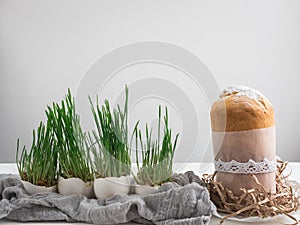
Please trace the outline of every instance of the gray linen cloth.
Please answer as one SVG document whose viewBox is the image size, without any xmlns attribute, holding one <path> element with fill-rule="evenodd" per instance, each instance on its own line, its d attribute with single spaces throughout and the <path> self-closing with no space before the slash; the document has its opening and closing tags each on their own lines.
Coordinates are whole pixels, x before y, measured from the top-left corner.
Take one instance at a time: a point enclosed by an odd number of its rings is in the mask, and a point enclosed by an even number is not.
<svg viewBox="0 0 300 225">
<path fill-rule="evenodd" d="M 208 191 L 204 186 L 200 179 L 192 172 L 188 172 L 184 174 L 174 175 L 173 182 L 169 182 L 162 185 L 157 192 L 146 196 L 130 195 L 116 195 L 108 199 L 88 199 L 84 196 L 80 195 L 63 196 L 57 193 L 47 193 L 37 194 L 30 196 L 25 192 L 18 176 L 14 175 L 4 174 L 0 175 L 0 219 L 5 218 L 20 221 L 55 221 L 84 222 L 96 224 L 114 224 L 130 222 L 136 222 L 144 224 L 156 224 L 160 225 L 175 224 L 208 225 L 212 214 L 216 209 L 214 205 L 210 200 Z"/>
</svg>

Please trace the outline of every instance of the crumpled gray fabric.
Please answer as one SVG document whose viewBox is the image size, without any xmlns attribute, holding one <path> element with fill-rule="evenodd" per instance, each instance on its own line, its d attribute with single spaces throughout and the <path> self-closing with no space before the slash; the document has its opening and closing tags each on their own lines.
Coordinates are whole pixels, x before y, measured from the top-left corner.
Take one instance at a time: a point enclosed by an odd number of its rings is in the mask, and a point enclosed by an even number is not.
<svg viewBox="0 0 300 225">
<path fill-rule="evenodd" d="M 130 195 L 116 195 L 108 199 L 88 199 L 81 195 L 63 196 L 57 193 L 50 193 L 36 194 L 30 197 L 25 191 L 17 175 L 0 174 L 0 219 L 5 218 L 20 221 L 53 221 L 86 222 L 96 224 L 114 224 L 130 222 L 136 222 L 144 224 L 149 224 L 166 225 L 170 224 L 183 225 L 208 225 L 212 214 L 216 209 L 214 205 L 210 200 L 208 191 L 205 187 L 200 179 L 192 172 L 188 172 L 184 174 L 174 175 L 173 182 L 169 182 L 162 185 L 157 192 L 146 196 Z"/>
</svg>

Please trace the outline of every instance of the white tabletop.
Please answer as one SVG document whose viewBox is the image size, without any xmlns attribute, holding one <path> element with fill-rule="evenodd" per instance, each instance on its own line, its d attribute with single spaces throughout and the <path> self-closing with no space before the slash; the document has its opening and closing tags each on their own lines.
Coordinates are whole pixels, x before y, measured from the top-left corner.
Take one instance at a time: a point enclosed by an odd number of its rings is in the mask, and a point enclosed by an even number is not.
<svg viewBox="0 0 300 225">
<path fill-rule="evenodd" d="M 175 163 L 174 170 L 176 173 L 180 173 L 191 170 L 195 172 L 195 174 L 200 175 L 204 173 L 211 173 L 214 171 L 213 164 L 211 163 Z M 290 169 L 292 169 L 292 174 L 290 178 L 294 180 L 300 181 L 300 163 L 289 163 Z M 0 164 L 0 174 L 6 173 L 10 173 L 17 174 L 17 168 L 15 164 Z M 255 223 L 255 225 L 265 225 L 270 224 L 274 225 L 286 223 L 291 223 L 292 221 L 284 217 L 277 220 L 268 221 L 259 223 Z M 56 225 L 68 225 L 72 223 L 60 222 L 40 222 L 30 223 L 30 222 L 25 225 L 43 225 L 47 224 Z M 19 225 L 21 222 L 10 221 L 5 219 L 1 219 L 0 223 L 4 225 Z M 215 217 L 211 219 L 210 225 L 215 225 L 219 224 L 220 219 Z M 241 223 L 234 221 L 227 220 L 222 225 L 236 225 Z M 80 225 L 85 225 L 88 223 L 75 223 L 73 224 Z M 126 223 L 130 225 L 135 223 Z M 243 223 L 244 225 L 249 224 L 247 223 Z"/>
</svg>

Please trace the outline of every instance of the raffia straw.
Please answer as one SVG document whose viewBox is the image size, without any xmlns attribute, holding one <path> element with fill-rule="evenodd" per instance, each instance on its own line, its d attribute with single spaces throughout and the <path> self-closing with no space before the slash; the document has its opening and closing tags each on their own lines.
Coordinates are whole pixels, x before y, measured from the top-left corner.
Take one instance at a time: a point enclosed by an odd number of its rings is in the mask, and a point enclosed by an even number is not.
<svg viewBox="0 0 300 225">
<path fill-rule="evenodd" d="M 288 177 L 291 173 L 285 176 L 283 174 L 289 162 L 284 162 L 278 159 L 277 163 L 276 182 L 276 194 L 272 194 L 266 191 L 255 175 L 252 174 L 248 176 L 257 183 L 257 187 L 252 189 L 247 190 L 241 187 L 242 194 L 240 196 L 236 196 L 220 182 L 215 181 L 216 171 L 213 175 L 204 174 L 202 179 L 206 184 L 209 191 L 211 199 L 217 207 L 218 212 L 227 213 L 227 214 L 220 222 L 221 225 L 226 219 L 237 216 L 244 218 L 255 216 L 262 218 L 272 217 L 281 214 L 285 215 L 294 221 L 294 224 L 299 224 L 300 221 L 290 214 L 290 213 L 298 210 L 300 205 L 300 196 L 297 196 L 294 189 L 286 182 Z"/>
</svg>

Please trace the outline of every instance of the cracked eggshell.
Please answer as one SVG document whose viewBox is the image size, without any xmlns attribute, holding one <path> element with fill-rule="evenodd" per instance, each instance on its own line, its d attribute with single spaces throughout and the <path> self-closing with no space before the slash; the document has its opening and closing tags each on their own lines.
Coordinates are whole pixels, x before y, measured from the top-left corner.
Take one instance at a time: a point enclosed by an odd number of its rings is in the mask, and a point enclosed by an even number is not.
<svg viewBox="0 0 300 225">
<path fill-rule="evenodd" d="M 23 185 L 24 189 L 29 195 L 33 195 L 39 193 L 46 193 L 57 192 L 57 185 L 55 185 L 50 187 L 42 186 L 35 185 L 29 182 L 21 180 L 21 182 Z"/>
<path fill-rule="evenodd" d="M 135 189 L 135 193 L 139 195 L 146 195 L 154 193 L 156 191 L 157 191 L 160 186 L 155 186 L 143 185 L 139 185 L 137 183 L 134 187 Z"/>
<path fill-rule="evenodd" d="M 108 198 L 116 194 L 129 194 L 131 186 L 131 179 L 129 175 L 128 176 L 114 177 L 101 178 L 95 179 L 94 187 L 94 191 L 97 198 Z"/>
<path fill-rule="evenodd" d="M 94 182 L 92 181 L 84 182 L 82 179 L 78 178 L 68 178 L 66 179 L 62 177 L 59 177 L 58 184 L 58 192 L 63 195 L 76 195 L 80 194 L 85 196 L 89 198 L 94 197 L 94 193 L 93 186 Z"/>
</svg>

